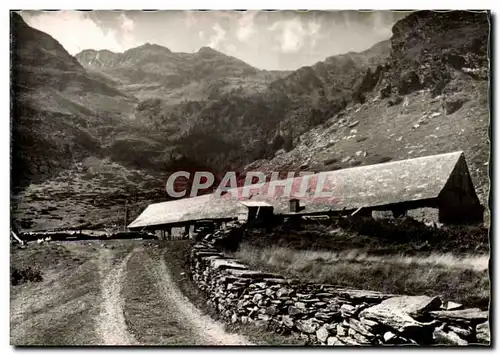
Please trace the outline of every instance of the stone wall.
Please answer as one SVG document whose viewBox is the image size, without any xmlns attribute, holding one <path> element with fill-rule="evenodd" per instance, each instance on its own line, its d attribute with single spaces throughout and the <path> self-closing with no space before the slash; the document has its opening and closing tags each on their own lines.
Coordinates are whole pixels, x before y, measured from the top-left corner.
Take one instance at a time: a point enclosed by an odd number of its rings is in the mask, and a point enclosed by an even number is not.
<svg viewBox="0 0 500 355">
<path fill-rule="evenodd" d="M 229 233 L 229 229 L 220 230 L 194 245 L 190 255 L 192 278 L 199 288 L 206 295 L 209 306 L 217 310 L 222 319 L 229 323 L 251 323 L 282 334 L 298 333 L 307 344 L 346 345 L 417 344 L 421 345 L 442 344 L 455 345 L 490 344 L 488 312 L 477 309 L 465 309 L 459 304 L 452 302 L 443 303 L 439 297 L 390 295 L 377 292 L 339 288 L 332 285 L 318 284 L 306 284 L 274 274 L 253 270 L 239 261 L 225 256 L 217 246 Z"/>
</svg>

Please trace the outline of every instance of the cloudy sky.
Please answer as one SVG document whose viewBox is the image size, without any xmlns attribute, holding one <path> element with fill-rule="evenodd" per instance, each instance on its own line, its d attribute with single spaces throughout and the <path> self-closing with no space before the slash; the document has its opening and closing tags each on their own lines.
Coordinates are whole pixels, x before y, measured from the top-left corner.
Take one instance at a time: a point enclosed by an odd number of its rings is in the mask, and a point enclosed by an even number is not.
<svg viewBox="0 0 500 355">
<path fill-rule="evenodd" d="M 361 51 L 382 40 L 390 38 L 392 25 L 398 20 L 404 17 L 407 13 L 383 11 L 366 12 L 344 11 L 302 11 L 153 11 L 149 12 L 135 11 L 66 11 L 50 12 L 22 11 L 21 15 L 29 25 L 47 33 L 55 38 L 73 55 L 85 49 L 107 49 L 117 52 L 122 52 L 145 43 L 152 43 L 165 46 L 174 52 L 194 52 L 203 46 L 209 46 L 224 53 L 234 56 L 260 69 L 277 70 L 293 70 L 305 65 L 311 65 L 332 55 L 355 51 Z"/>
</svg>

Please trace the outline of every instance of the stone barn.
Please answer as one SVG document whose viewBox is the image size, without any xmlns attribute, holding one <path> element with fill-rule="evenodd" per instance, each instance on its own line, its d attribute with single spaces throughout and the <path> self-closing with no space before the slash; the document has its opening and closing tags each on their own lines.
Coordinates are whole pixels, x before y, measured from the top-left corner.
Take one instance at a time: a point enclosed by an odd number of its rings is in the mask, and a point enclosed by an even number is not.
<svg viewBox="0 0 500 355">
<path fill-rule="evenodd" d="M 275 213 L 286 215 L 343 214 L 357 213 L 369 215 L 374 211 L 390 211 L 396 217 L 404 215 L 410 210 L 425 208 L 438 209 L 439 221 L 446 224 L 473 224 L 482 222 L 484 210 L 476 194 L 463 152 L 455 152 L 377 164 L 324 172 L 304 177 L 298 177 L 282 180 L 278 184 L 292 186 L 291 193 L 284 193 L 285 188 L 270 190 L 271 183 L 246 187 L 250 192 L 247 198 L 256 201 L 264 201 L 272 205 Z M 318 196 L 318 188 L 329 193 L 329 197 Z M 243 188 L 239 188 L 238 196 L 242 196 Z M 300 186 L 306 186 L 305 190 Z"/>
<path fill-rule="evenodd" d="M 188 226 L 198 220 L 208 219 L 221 222 L 237 219 L 243 214 L 252 219 L 261 214 L 276 214 L 286 216 L 298 216 L 334 214 L 358 214 L 371 215 L 375 211 L 390 211 L 396 217 L 407 214 L 408 211 L 424 208 L 437 209 L 439 222 L 447 224 L 474 224 L 483 222 L 484 209 L 476 194 L 463 152 L 449 153 L 331 171 L 232 189 L 222 196 L 212 194 L 149 205 L 136 220 L 129 225 L 129 229 L 162 230 L 173 227 Z M 328 194 L 318 194 L 318 189 Z M 285 185 L 291 187 L 287 193 Z M 242 210 L 244 205 L 249 211 Z"/>
</svg>

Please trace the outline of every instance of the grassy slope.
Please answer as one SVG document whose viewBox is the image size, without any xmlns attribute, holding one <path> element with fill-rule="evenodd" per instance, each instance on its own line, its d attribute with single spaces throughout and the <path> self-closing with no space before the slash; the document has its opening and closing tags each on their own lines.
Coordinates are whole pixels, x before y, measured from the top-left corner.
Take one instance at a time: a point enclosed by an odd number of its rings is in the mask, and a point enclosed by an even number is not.
<svg viewBox="0 0 500 355">
<path fill-rule="evenodd" d="M 323 124 L 300 136 L 298 144 L 289 152 L 282 151 L 271 160 L 252 163 L 252 170 L 273 171 L 277 169 L 288 170 L 298 169 L 303 164 L 308 164 L 307 170 L 333 170 L 358 165 L 374 164 L 390 160 L 399 160 L 460 150 L 464 151 L 476 189 L 482 203 L 486 205 L 489 189 L 488 169 L 489 151 L 488 126 L 489 126 L 488 83 L 483 81 L 475 81 L 468 79 L 458 80 L 454 84 L 464 88 L 447 97 L 451 99 L 463 99 L 465 102 L 461 108 L 452 114 L 445 114 L 439 97 L 433 98 L 429 91 L 414 92 L 408 95 L 397 105 L 389 106 L 389 99 L 368 98 L 366 104 L 349 105 L 344 113 L 333 117 Z M 349 124 L 359 122 L 356 126 L 349 128 Z"/>
<path fill-rule="evenodd" d="M 78 164 L 73 165 L 70 169 L 61 172 L 55 177 L 38 184 L 32 184 L 12 198 L 12 208 L 14 219 L 18 221 L 20 229 L 31 230 L 58 228 L 69 228 L 83 225 L 112 228 L 117 229 L 123 228 L 126 202 L 129 201 L 129 223 L 156 197 L 163 197 L 163 181 L 157 177 L 151 175 L 140 170 L 129 169 L 108 160 L 91 157 Z"/>
<path fill-rule="evenodd" d="M 489 299 L 490 286 L 488 268 L 489 257 L 487 233 L 483 231 L 474 230 L 440 234 L 436 232 L 433 239 L 422 231 L 406 234 L 402 231 L 385 232 L 375 231 L 373 235 L 361 235 L 354 231 L 342 230 L 335 226 L 309 226 L 300 231 L 282 228 L 271 232 L 255 231 L 246 237 L 235 256 L 254 267 L 279 273 L 308 282 L 316 282 L 333 284 L 341 286 L 380 291 L 389 293 L 417 295 L 424 294 L 431 296 L 439 295 L 445 300 L 463 303 L 468 306 L 477 306 L 487 310 Z"/>
<path fill-rule="evenodd" d="M 41 271 L 43 276 L 43 281 L 39 283 L 27 283 L 16 286 L 11 286 L 10 292 L 11 308 L 10 320 L 11 334 L 11 345 L 92 345 L 100 340 L 93 326 L 93 320 L 98 314 L 98 310 L 91 305 L 98 304 L 100 297 L 99 284 L 94 280 L 99 280 L 97 265 L 91 260 L 97 256 L 97 249 L 91 247 L 83 249 L 68 245 L 34 245 L 24 250 L 11 248 L 11 266 L 16 268 L 33 267 Z"/>
</svg>

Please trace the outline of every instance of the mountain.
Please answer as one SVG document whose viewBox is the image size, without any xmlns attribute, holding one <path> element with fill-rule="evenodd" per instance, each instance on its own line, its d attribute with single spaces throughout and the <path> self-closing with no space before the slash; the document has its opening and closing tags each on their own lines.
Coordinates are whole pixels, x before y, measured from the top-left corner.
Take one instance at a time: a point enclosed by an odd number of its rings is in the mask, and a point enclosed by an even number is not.
<svg viewBox="0 0 500 355">
<path fill-rule="evenodd" d="M 223 93 L 236 89 L 247 90 L 258 90 L 263 88 L 271 81 L 282 74 L 278 72 L 270 72 L 259 70 L 236 58 L 224 54 L 208 47 L 201 47 L 197 53 L 174 53 L 167 48 L 159 45 L 147 43 L 141 46 L 127 50 L 123 53 L 116 53 L 105 50 L 98 51 L 92 50 L 85 50 L 77 54 L 76 58 L 86 69 L 97 72 L 116 81 L 120 89 L 136 97 L 141 100 L 160 99 L 168 105 L 176 104 L 186 101 L 200 101 L 212 99 Z"/>
</svg>

